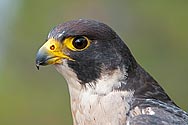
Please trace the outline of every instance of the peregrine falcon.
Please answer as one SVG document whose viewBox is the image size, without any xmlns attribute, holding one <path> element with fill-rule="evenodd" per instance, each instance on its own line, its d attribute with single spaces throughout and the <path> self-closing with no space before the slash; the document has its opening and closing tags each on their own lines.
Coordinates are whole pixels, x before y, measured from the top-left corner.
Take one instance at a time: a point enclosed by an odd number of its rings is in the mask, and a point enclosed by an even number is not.
<svg viewBox="0 0 188 125">
<path fill-rule="evenodd" d="M 63 76 L 67 82 L 69 90 L 71 105 L 72 116 L 74 125 L 188 125 L 188 114 L 177 106 L 164 91 L 164 90 L 153 77 L 144 70 L 137 62 L 124 42 L 110 27 L 103 23 L 97 21 L 85 19 L 79 19 L 60 24 L 53 28 L 48 35 L 46 43 L 38 50 L 36 57 L 36 67 L 53 64 L 58 72 L 63 75 Z"/>
</svg>

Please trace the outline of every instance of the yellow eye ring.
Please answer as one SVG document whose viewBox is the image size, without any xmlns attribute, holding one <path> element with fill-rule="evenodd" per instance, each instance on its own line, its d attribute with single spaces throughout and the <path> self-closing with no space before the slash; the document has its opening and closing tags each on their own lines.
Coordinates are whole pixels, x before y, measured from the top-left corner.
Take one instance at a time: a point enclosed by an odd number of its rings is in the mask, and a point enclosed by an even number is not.
<svg viewBox="0 0 188 125">
<path fill-rule="evenodd" d="M 84 49 L 87 45 L 88 44 L 88 40 L 86 38 L 82 37 L 75 37 L 72 42 L 72 44 L 75 48 L 81 50 L 79 49 Z"/>
<path fill-rule="evenodd" d="M 83 36 L 78 36 L 76 37 L 70 37 L 65 39 L 63 43 L 64 45 L 65 46 L 70 49 L 74 51 L 80 51 L 84 50 L 89 47 L 90 43 L 90 41 L 87 37 Z"/>
</svg>

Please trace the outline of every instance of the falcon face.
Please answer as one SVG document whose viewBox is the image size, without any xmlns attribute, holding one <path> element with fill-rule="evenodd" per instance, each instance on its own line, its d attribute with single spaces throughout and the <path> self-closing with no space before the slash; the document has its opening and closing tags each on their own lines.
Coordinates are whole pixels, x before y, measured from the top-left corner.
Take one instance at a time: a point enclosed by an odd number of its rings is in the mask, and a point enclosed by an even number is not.
<svg viewBox="0 0 188 125">
<path fill-rule="evenodd" d="M 52 29 L 48 36 L 47 41 L 38 51 L 36 59 L 36 67 L 52 64 L 56 66 L 54 67 L 63 75 L 67 82 L 69 89 L 71 100 L 71 106 L 74 124 L 115 124 L 113 125 L 122 124 L 137 124 L 146 125 L 142 123 L 151 124 L 154 118 L 159 123 L 175 123 L 188 124 L 188 119 L 187 114 L 176 106 L 176 105 L 158 84 L 144 69 L 139 66 L 126 45 L 120 38 L 111 28 L 104 24 L 93 20 L 86 20 L 80 19 L 61 24 Z M 168 115 L 168 118 L 165 118 L 161 115 Z"/>
<path fill-rule="evenodd" d="M 117 36 L 115 32 L 106 25 L 95 21 L 89 20 L 79 20 L 77 21 L 73 21 L 63 24 L 61 24 L 56 27 L 49 33 L 47 42 L 41 47 L 37 55 L 37 66 L 42 65 L 54 64 L 63 65 L 63 62 L 67 63 L 68 67 L 72 69 L 76 75 L 81 85 L 90 84 L 91 82 L 95 82 L 102 76 L 101 72 L 105 71 L 110 73 L 116 69 L 120 68 L 124 68 L 133 67 L 134 60 L 130 53 L 130 52 L 121 39 Z"/>
</svg>

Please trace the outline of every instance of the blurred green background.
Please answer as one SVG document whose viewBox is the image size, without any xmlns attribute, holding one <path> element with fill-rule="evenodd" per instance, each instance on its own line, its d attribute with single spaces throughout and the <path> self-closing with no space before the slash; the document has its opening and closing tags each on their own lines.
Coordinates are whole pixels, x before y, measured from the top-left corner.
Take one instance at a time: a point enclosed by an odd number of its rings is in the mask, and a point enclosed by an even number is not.
<svg viewBox="0 0 188 125">
<path fill-rule="evenodd" d="M 77 1 L 59 0 L 48 0 L 44 1 L 34 0 L 0 0 L 0 101 L 0 125 L 68 125 L 72 124 L 69 102 L 69 96 L 66 83 L 61 75 L 55 70 L 53 66 L 43 67 L 38 71 L 35 66 L 35 55 L 39 47 L 43 44 L 48 33 L 53 27 L 59 23 L 74 19 L 85 18 L 95 19 L 104 22 L 110 26 L 124 39 L 138 61 L 163 87 L 172 99 L 182 108 L 187 111 L 188 109 L 188 53 L 188 1 L 184 0 L 180 1 L 160 0 L 154 1 L 148 0 L 136 1 L 128 0 L 130 1 L 122 0 L 117 1 L 111 0 L 81 0 Z"/>
</svg>

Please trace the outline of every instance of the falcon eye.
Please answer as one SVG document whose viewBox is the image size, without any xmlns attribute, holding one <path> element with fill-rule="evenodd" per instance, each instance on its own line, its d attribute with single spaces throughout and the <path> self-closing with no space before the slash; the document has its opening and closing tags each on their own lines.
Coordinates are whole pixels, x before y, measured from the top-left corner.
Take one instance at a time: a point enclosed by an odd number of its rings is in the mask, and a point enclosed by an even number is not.
<svg viewBox="0 0 188 125">
<path fill-rule="evenodd" d="M 82 49 L 86 48 L 88 44 L 88 40 L 84 37 L 80 37 L 82 36 L 78 37 L 75 37 L 72 42 L 73 46 L 77 49 Z"/>
<path fill-rule="evenodd" d="M 65 46 L 69 49 L 73 51 L 82 51 L 88 48 L 90 44 L 91 41 L 86 37 L 84 36 L 78 36 L 76 37 L 69 37 L 65 39 L 64 38 L 63 45 L 64 46 Z"/>
<path fill-rule="evenodd" d="M 55 45 L 51 45 L 50 48 L 50 50 L 54 50 L 55 49 Z"/>
</svg>

